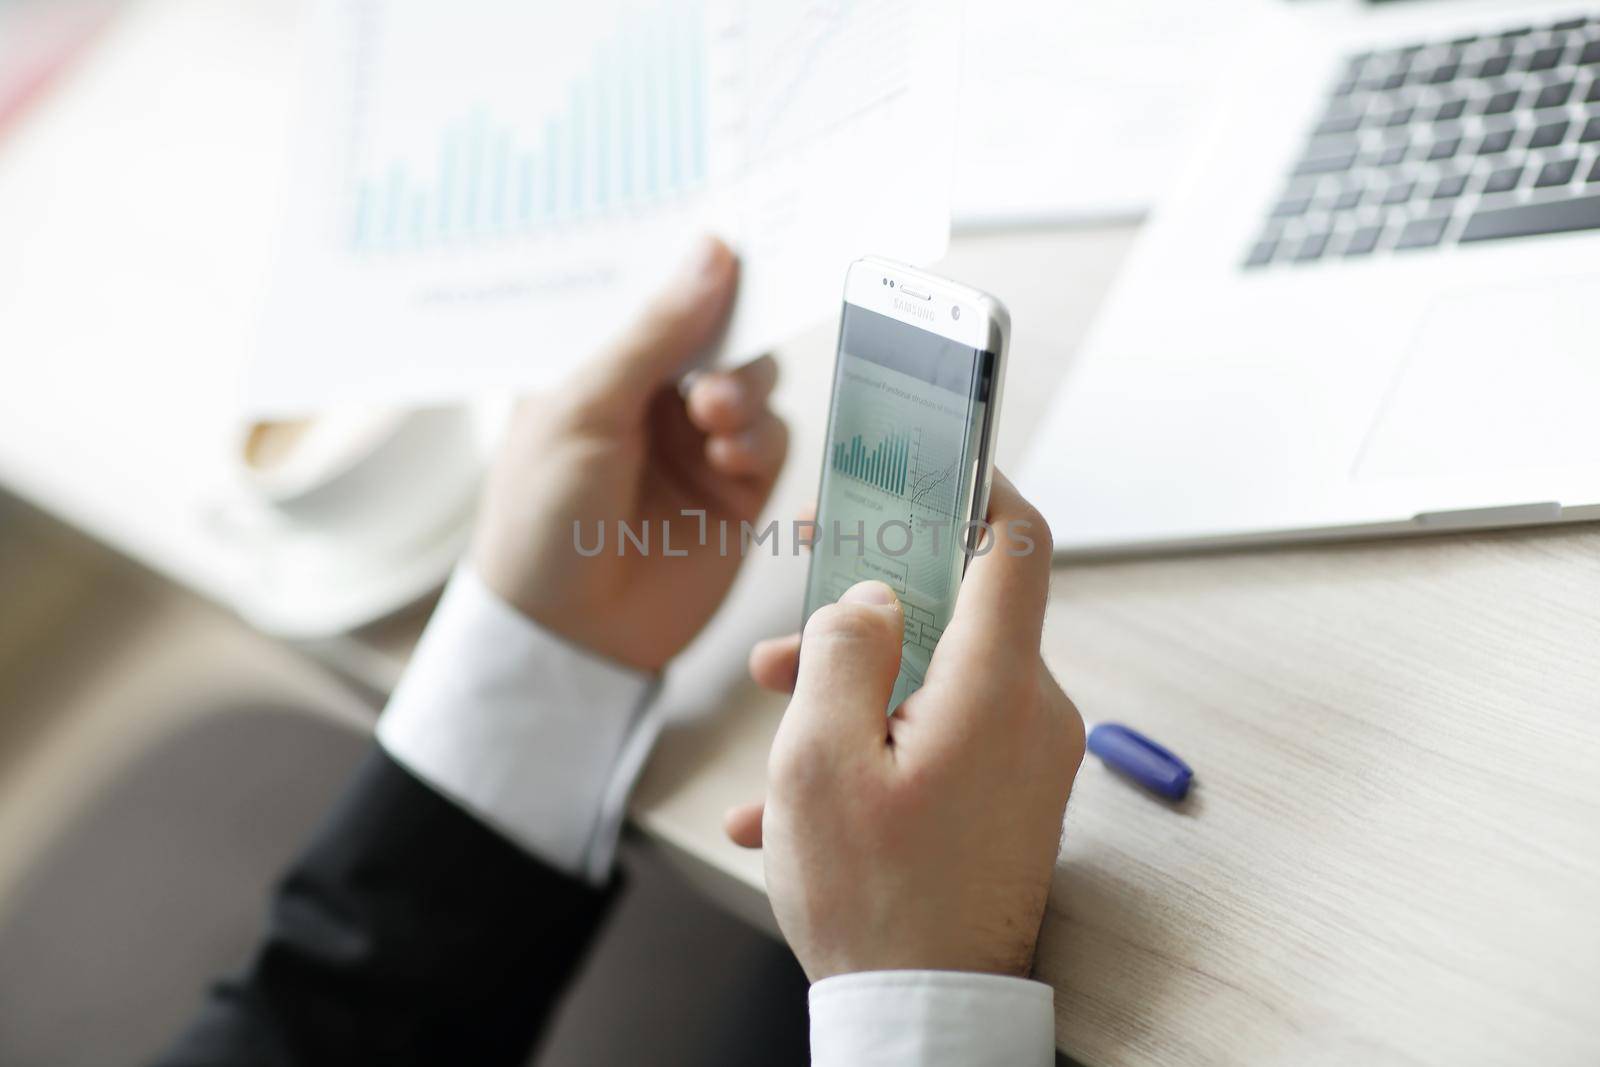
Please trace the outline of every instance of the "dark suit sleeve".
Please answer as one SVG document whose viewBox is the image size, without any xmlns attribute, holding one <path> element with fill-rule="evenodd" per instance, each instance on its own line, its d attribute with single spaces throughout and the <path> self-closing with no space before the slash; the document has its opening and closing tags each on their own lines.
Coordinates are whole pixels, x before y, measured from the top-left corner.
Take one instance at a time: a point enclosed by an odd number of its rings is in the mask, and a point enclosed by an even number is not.
<svg viewBox="0 0 1600 1067">
<path fill-rule="evenodd" d="M 194 1021 L 158 1066 L 257 1065 L 472 1064 L 481 1067 L 524 1063 L 547 1016 L 601 922 L 613 890 L 600 891 L 540 863 L 419 781 L 376 746 L 358 770 L 346 793 L 275 892 L 264 937 L 242 975 L 215 986 Z"/>
</svg>

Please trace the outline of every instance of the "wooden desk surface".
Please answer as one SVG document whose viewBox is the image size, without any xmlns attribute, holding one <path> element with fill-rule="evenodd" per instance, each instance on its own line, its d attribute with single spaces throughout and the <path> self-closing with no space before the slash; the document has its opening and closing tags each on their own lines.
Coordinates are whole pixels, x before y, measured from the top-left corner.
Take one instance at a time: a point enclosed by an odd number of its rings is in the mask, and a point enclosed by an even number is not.
<svg viewBox="0 0 1600 1067">
<path fill-rule="evenodd" d="M 1119 720 L 1148 731 L 1195 766 L 1198 786 L 1185 805 L 1169 808 L 1115 778 L 1090 757 L 1075 787 L 1036 969 L 1056 990 L 1058 1046 L 1088 1064 L 1600 1063 L 1600 656 L 1600 528 L 1584 527 L 1057 565 L 1045 656 L 1089 721 Z M 663 741 L 635 798 L 634 819 L 729 905 L 767 922 L 759 858 L 721 839 L 723 808 L 761 793 L 766 752 L 784 702 L 744 684 Z M 1128 242 L 1127 232 L 1110 230 L 1003 236 L 959 243 L 946 270 L 1005 296 L 1018 323 L 1000 462 L 1014 462 Z M 825 404 L 829 336 L 818 334 L 784 355 L 790 404 Z M 803 561 L 755 560 L 719 629 L 750 639 L 749 605 L 803 568 Z M 780 512 L 813 494 L 820 430 L 797 419 L 795 458 L 780 490 Z"/>
</svg>

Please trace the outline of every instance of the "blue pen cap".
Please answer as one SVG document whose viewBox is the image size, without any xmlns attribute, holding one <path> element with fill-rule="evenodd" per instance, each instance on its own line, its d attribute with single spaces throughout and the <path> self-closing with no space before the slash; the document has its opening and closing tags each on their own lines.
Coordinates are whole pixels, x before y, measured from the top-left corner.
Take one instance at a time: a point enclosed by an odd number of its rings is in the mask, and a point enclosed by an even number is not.
<svg viewBox="0 0 1600 1067">
<path fill-rule="evenodd" d="M 1128 777 L 1146 789 L 1172 800 L 1182 800 L 1188 793 L 1193 775 L 1191 768 L 1172 753 L 1136 731 L 1117 723 L 1100 723 L 1091 730 L 1087 738 L 1087 749 L 1112 769 Z"/>
</svg>

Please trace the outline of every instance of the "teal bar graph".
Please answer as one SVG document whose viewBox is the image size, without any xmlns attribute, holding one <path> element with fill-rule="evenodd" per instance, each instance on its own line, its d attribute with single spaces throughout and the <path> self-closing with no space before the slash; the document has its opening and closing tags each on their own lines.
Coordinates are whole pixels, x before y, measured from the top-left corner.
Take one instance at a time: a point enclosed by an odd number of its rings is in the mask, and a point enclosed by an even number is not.
<svg viewBox="0 0 1600 1067">
<path fill-rule="evenodd" d="M 358 252 L 391 252 L 532 236 L 546 230 L 644 209 L 697 189 L 708 178 L 708 83 L 699 0 L 667 0 L 658 8 L 628 21 L 596 44 L 579 73 L 549 101 L 547 113 L 533 121 L 510 121 L 488 101 L 468 101 L 438 132 L 432 150 L 410 155 L 374 156 L 360 171 L 351 191 L 349 240 Z"/>
<path fill-rule="evenodd" d="M 904 493 L 908 482 L 909 440 L 905 434 L 889 433 L 869 447 L 860 434 L 853 435 L 848 441 L 834 441 L 831 467 L 839 473 L 877 487 L 885 492 L 898 495 Z"/>
</svg>

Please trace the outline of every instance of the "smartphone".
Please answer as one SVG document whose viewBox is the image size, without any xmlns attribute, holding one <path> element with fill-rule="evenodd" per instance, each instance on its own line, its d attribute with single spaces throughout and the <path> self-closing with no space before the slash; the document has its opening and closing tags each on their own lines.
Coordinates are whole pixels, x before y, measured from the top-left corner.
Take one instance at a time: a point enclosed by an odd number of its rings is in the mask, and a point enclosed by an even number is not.
<svg viewBox="0 0 1600 1067">
<path fill-rule="evenodd" d="M 861 580 L 878 579 L 893 587 L 902 602 L 905 623 L 900 670 L 888 710 L 892 711 L 922 684 L 936 644 L 953 614 L 957 591 L 986 515 L 1009 332 L 1009 316 L 1001 302 L 988 294 L 893 261 L 867 257 L 852 264 L 847 274 L 805 604 L 805 619 Z"/>
</svg>

